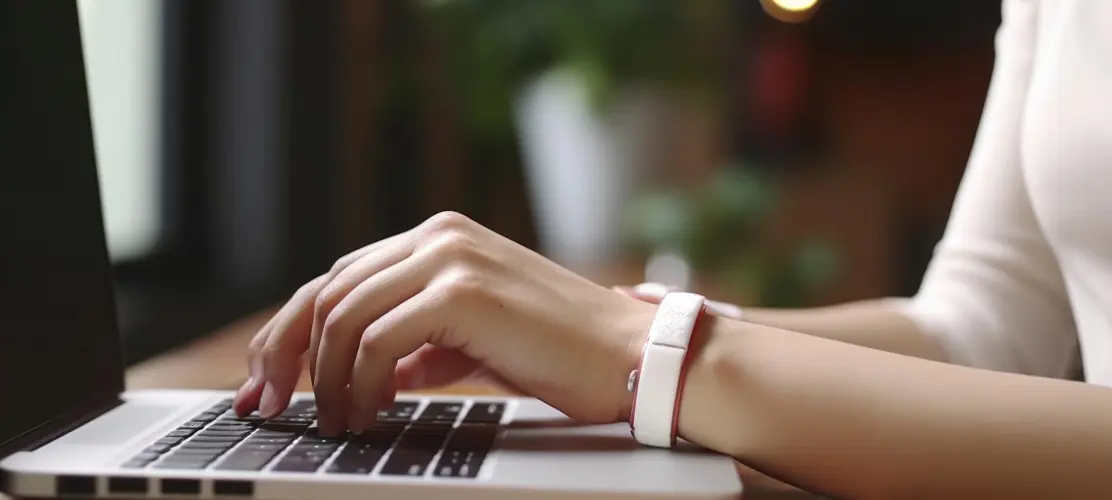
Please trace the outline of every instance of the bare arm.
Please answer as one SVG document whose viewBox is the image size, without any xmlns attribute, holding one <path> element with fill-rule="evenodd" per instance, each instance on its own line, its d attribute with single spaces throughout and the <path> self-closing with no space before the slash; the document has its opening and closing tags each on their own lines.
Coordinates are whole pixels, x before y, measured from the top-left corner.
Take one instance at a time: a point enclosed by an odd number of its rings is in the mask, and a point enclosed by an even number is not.
<svg viewBox="0 0 1112 500">
<path fill-rule="evenodd" d="M 1112 390 L 1085 384 L 948 365 L 822 339 L 818 337 L 720 318 L 705 325 L 703 343 L 689 372 L 680 419 L 680 432 L 687 440 L 730 454 L 744 463 L 792 483 L 843 498 L 1107 498 L 1112 496 L 1112 476 L 1105 471 L 1112 460 L 1112 428 L 1107 422 L 1112 412 Z"/>
<path fill-rule="evenodd" d="M 798 332 L 880 350 L 937 361 L 946 361 L 939 345 L 934 339 L 927 335 L 908 317 L 894 308 L 888 307 L 885 301 L 861 301 L 826 307 L 799 310 L 749 309 L 745 310 L 745 320 L 751 323 Z"/>
</svg>

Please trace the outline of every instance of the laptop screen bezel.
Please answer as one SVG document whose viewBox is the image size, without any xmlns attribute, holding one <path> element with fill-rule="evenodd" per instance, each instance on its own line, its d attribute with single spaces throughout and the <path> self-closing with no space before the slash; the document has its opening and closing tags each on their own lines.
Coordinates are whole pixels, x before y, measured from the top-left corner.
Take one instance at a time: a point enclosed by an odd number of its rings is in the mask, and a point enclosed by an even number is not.
<svg viewBox="0 0 1112 500">
<path fill-rule="evenodd" d="M 0 0 L 0 65 L 20 70 L 7 72 L 0 83 L 0 99 L 3 103 L 7 120 L 0 116 L 0 142 L 9 141 L 0 151 L 0 156 L 15 151 L 0 162 L 11 165 L 34 164 L 38 161 L 19 155 L 33 149 L 26 144 L 38 144 L 68 149 L 74 159 L 67 172 L 79 172 L 72 181 L 76 180 L 84 210 L 95 207 L 96 217 L 90 211 L 81 214 L 88 226 L 82 227 L 92 236 L 84 239 L 76 250 L 88 252 L 89 260 L 105 267 L 89 270 L 90 290 L 96 290 L 96 314 L 99 324 L 90 326 L 96 336 L 105 368 L 92 376 L 92 389 L 72 398 L 71 402 L 45 413 L 37 425 L 16 429 L 0 443 L 0 458 L 46 442 L 119 404 L 125 386 L 123 358 L 116 318 L 112 270 L 105 238 L 88 95 L 78 6 L 76 0 L 33 2 Z M 22 127 L 21 119 L 50 113 L 49 118 L 66 125 L 46 139 L 32 127 Z M 28 88 L 45 94 L 47 98 L 62 101 L 58 106 L 40 106 L 23 94 Z M 18 235 L 5 244 L 20 245 Z M 16 296 L 17 290 L 7 290 L 4 295 Z M 31 221 L 35 213 L 22 214 Z M 24 379 L 13 383 L 31 383 Z M 61 156 L 42 155 L 55 159 Z"/>
</svg>

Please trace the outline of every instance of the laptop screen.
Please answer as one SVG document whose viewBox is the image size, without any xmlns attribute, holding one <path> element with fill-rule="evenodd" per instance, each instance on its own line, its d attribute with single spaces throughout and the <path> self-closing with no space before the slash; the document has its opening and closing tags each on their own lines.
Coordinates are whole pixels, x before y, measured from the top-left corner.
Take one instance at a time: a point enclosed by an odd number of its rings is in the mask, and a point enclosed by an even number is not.
<svg viewBox="0 0 1112 500">
<path fill-rule="evenodd" d="M 123 387 L 123 372 L 108 256 L 102 219 L 76 1 L 0 1 L 0 137 L 0 447 L 44 424 L 58 423 L 63 416 L 115 396 Z"/>
</svg>

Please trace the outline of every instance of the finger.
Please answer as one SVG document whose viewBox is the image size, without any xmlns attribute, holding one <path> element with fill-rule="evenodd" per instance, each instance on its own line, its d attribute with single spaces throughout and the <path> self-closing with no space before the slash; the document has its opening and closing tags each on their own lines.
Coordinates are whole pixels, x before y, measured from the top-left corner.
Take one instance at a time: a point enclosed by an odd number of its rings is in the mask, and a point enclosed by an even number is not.
<svg viewBox="0 0 1112 500">
<path fill-rule="evenodd" d="M 248 346 L 247 360 L 249 372 L 248 378 L 238 390 L 233 401 L 233 407 L 240 416 L 248 414 L 258 408 L 264 383 L 259 354 L 278 316 L 277 312 L 260 329 L 252 339 Z"/>
<path fill-rule="evenodd" d="M 399 262 L 412 252 L 410 232 L 405 232 L 380 241 L 365 248 L 363 252 L 350 254 L 339 260 L 330 273 L 330 280 L 312 302 L 312 320 L 310 328 L 308 349 L 309 355 L 308 363 L 312 382 L 316 381 L 316 362 L 319 343 L 325 320 L 335 307 L 355 286 L 376 273 Z"/>
<path fill-rule="evenodd" d="M 333 434 L 341 431 L 348 422 L 348 416 L 342 411 L 341 391 L 352 379 L 352 369 L 361 334 L 373 321 L 417 294 L 426 286 L 435 274 L 435 261 L 428 252 L 412 256 L 371 276 L 357 286 L 339 302 L 324 321 L 316 351 L 314 390 L 318 412 L 318 424 L 322 433 Z M 353 396 L 358 400 L 364 393 Z"/>
<path fill-rule="evenodd" d="M 300 287 L 293 296 L 274 318 L 269 332 L 255 356 L 253 366 L 258 366 L 261 371 L 259 375 L 263 381 L 259 404 L 259 410 L 263 417 L 269 418 L 281 412 L 287 404 L 300 374 L 302 365 L 300 356 L 307 349 L 309 328 L 311 317 L 305 310 L 304 303 L 312 301 L 320 287 L 325 283 L 326 276 L 320 276 Z"/>
<path fill-rule="evenodd" d="M 376 403 L 380 401 L 383 388 L 391 384 L 397 361 L 415 352 L 428 342 L 444 348 L 458 348 L 452 340 L 453 336 L 448 334 L 450 326 L 445 324 L 445 319 L 452 317 L 448 309 L 454 304 L 448 295 L 439 286 L 429 286 L 372 322 L 363 332 L 358 342 L 358 348 L 351 371 L 352 407 L 351 423 L 355 431 L 361 431 L 373 425 L 377 410 Z"/>
<path fill-rule="evenodd" d="M 267 322 L 259 331 L 249 344 L 247 360 L 250 374 L 247 380 L 237 392 L 234 404 L 236 411 L 242 416 L 256 410 L 262 401 L 266 383 L 265 370 L 263 358 L 263 349 L 275 328 L 276 324 L 293 315 L 292 323 L 304 323 L 303 315 L 311 313 L 311 308 L 313 297 L 295 293 Z M 374 248 L 374 244 L 352 252 L 337 260 L 332 269 L 342 269 L 355 260 Z M 324 281 L 328 275 L 324 275 L 316 279 Z M 289 329 L 281 330 L 288 334 Z M 298 377 L 301 369 L 298 368 Z"/>
<path fill-rule="evenodd" d="M 471 376 L 481 368 L 481 364 L 458 350 L 444 348 L 430 344 L 425 344 L 412 354 L 401 359 L 397 363 L 393 378 L 398 390 L 409 391 L 441 387 L 452 384 Z"/>
</svg>

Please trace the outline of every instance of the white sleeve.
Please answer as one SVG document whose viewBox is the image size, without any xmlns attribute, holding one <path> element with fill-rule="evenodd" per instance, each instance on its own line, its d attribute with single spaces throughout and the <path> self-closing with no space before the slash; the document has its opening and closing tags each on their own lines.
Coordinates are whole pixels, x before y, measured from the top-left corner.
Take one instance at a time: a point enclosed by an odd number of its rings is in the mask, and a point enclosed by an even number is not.
<svg viewBox="0 0 1112 500">
<path fill-rule="evenodd" d="M 927 333 L 937 339 L 952 363 L 997 370 L 1063 378 L 1071 368 L 1077 343 L 1076 329 L 1057 262 L 1032 209 L 1021 166 L 1020 134 L 1024 104 L 1034 56 L 1037 5 L 1035 0 L 1004 0 L 1003 22 L 996 35 L 996 59 L 991 83 L 974 146 L 944 234 L 936 249 L 917 295 L 902 304 L 903 311 Z"/>
</svg>

